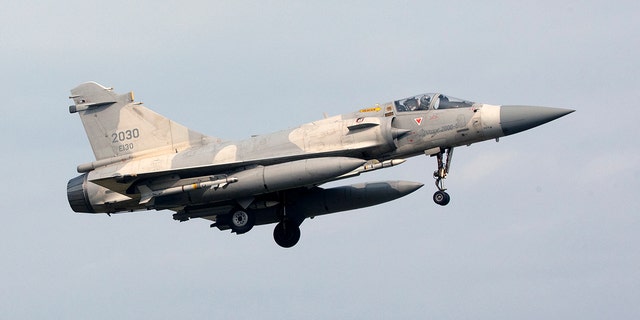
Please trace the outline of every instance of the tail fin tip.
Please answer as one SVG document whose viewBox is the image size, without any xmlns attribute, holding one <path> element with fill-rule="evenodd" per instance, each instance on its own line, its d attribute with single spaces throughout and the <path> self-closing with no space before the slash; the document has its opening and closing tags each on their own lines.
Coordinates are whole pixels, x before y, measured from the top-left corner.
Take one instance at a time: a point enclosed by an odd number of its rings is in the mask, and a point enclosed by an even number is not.
<svg viewBox="0 0 640 320">
<path fill-rule="evenodd" d="M 75 104 L 69 107 L 70 112 L 79 114 L 95 156 L 96 160 L 100 160 L 128 155 L 140 154 L 155 150 L 159 151 L 164 150 L 183 150 L 192 146 L 218 140 L 187 128 L 145 107 L 140 103 L 135 103 L 132 92 L 120 95 L 113 91 L 113 88 L 107 88 L 95 82 L 86 82 L 71 90 L 71 97 Z"/>
<path fill-rule="evenodd" d="M 106 87 L 92 81 L 78 85 L 76 88 L 71 90 L 71 96 L 68 97 L 74 101 L 74 105 L 69 106 L 69 112 L 74 113 L 104 106 L 108 106 L 118 102 L 128 103 L 133 101 L 133 94 L 131 93 L 127 95 L 119 95 L 114 92 L 112 87 Z"/>
</svg>

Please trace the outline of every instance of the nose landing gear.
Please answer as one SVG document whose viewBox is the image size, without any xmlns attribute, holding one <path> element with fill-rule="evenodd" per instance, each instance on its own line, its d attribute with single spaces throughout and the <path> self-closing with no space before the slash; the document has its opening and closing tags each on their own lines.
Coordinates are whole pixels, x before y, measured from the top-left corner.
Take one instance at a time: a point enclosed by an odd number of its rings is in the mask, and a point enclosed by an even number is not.
<svg viewBox="0 0 640 320">
<path fill-rule="evenodd" d="M 447 205 L 450 201 L 450 197 L 446 190 L 444 186 L 444 181 L 449 171 L 452 156 L 453 148 L 446 148 L 444 152 L 440 152 L 436 154 L 438 168 L 433 174 L 435 180 L 435 184 L 438 189 L 433 195 L 433 199 L 436 204 L 443 206 Z M 443 158 L 446 153 L 446 158 L 443 163 Z"/>
</svg>

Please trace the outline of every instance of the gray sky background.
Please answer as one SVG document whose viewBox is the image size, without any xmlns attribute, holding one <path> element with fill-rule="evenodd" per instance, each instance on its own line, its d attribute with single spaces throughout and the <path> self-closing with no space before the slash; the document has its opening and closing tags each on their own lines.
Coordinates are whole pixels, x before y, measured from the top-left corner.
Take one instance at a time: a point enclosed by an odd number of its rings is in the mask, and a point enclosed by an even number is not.
<svg viewBox="0 0 640 320">
<path fill-rule="evenodd" d="M 640 199 L 640 153 L 638 139 L 640 64 L 640 4 L 636 1 L 451 1 L 437 3 L 324 1 L 319 4 L 278 1 L 251 2 L 127 1 L 3 1 L 0 12 L 0 90 L 2 97 L 0 127 L 3 144 L 0 240 L 0 317 L 10 319 L 64 319 L 285 318 L 588 319 L 638 319 L 640 315 Z M 135 91 L 137 99 L 156 111 L 201 132 L 228 139 L 238 139 L 285 128 L 381 102 L 432 91 L 492 104 L 524 104 L 574 108 L 577 112 L 528 132 L 456 150 L 448 183 L 453 202 L 444 208 L 432 203 L 434 159 L 419 156 L 398 167 L 372 173 L 344 183 L 400 179 L 425 182 L 424 188 L 402 199 L 375 207 L 321 217 L 303 222 L 301 243 L 286 251 L 272 241 L 272 226 L 261 226 L 242 236 L 210 229 L 207 221 L 174 222 L 169 211 L 106 216 L 74 214 L 68 206 L 65 186 L 78 164 L 94 160 L 78 116 L 67 113 L 69 89 L 91 79 L 121 92 Z"/>
</svg>

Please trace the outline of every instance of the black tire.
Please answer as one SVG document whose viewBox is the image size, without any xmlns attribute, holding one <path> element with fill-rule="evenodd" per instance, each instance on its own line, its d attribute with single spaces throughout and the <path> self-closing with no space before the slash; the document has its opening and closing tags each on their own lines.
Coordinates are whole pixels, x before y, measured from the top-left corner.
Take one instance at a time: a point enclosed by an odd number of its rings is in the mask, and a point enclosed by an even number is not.
<svg viewBox="0 0 640 320">
<path fill-rule="evenodd" d="M 441 205 L 441 206 L 445 206 L 450 202 L 450 198 L 449 194 L 443 191 L 436 191 L 433 196 L 433 199 L 435 203 Z"/>
<path fill-rule="evenodd" d="M 245 233 L 249 231 L 253 228 L 255 220 L 254 215 L 242 210 L 237 210 L 232 213 L 229 217 L 229 225 L 232 231 L 237 234 L 241 234 Z"/>
<path fill-rule="evenodd" d="M 277 224 L 275 228 L 273 234 L 275 242 L 280 246 L 284 248 L 288 248 L 292 247 L 297 244 L 299 240 L 301 235 L 300 228 L 296 224 L 289 221 L 284 221 Z"/>
</svg>

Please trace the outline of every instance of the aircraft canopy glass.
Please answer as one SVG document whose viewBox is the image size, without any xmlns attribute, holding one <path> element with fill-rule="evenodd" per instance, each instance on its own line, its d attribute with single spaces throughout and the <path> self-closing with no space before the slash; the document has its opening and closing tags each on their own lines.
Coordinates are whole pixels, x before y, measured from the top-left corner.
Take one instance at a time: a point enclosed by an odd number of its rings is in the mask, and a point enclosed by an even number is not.
<svg viewBox="0 0 640 320">
<path fill-rule="evenodd" d="M 394 102 L 397 112 L 417 111 L 426 110 L 446 109 L 470 107 L 475 103 L 473 102 L 464 100 L 437 93 L 429 93 L 406 98 L 407 99 L 398 100 Z"/>
</svg>

